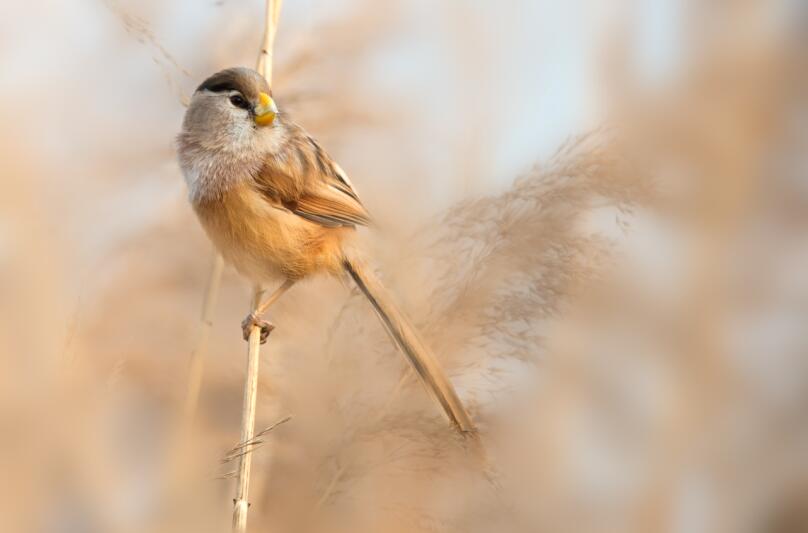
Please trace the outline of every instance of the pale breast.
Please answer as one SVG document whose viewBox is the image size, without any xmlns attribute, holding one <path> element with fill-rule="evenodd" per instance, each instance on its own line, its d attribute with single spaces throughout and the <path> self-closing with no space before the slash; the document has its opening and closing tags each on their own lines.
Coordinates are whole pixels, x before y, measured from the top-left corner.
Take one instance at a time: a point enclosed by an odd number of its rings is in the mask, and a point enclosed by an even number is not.
<svg viewBox="0 0 808 533">
<path fill-rule="evenodd" d="M 341 242 L 347 233 L 341 229 L 325 228 L 301 218 L 282 207 L 274 205 L 263 195 L 247 183 L 230 188 L 216 201 L 202 201 L 194 203 L 195 209 L 208 235 L 225 259 L 243 275 L 256 282 L 275 281 L 279 279 L 299 279 L 322 270 L 334 272 L 339 271 L 342 254 Z"/>
</svg>

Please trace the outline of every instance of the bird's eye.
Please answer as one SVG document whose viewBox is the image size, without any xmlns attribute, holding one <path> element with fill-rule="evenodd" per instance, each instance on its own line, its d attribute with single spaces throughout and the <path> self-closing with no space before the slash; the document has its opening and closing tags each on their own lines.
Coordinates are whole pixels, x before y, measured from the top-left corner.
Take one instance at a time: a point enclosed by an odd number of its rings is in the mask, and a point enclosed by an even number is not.
<svg viewBox="0 0 808 533">
<path fill-rule="evenodd" d="M 247 109 L 249 106 L 248 102 L 241 95 L 235 94 L 230 97 L 230 102 L 235 106 L 240 108 Z"/>
</svg>

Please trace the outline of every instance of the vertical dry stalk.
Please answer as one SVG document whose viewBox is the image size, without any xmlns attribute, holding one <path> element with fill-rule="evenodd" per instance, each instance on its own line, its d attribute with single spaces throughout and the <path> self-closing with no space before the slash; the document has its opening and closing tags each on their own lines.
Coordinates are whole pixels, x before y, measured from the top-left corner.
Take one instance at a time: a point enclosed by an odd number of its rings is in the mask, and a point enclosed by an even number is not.
<svg viewBox="0 0 808 533">
<path fill-rule="evenodd" d="M 241 435 L 240 442 L 245 443 L 250 442 L 254 435 L 260 353 L 260 327 L 253 325 L 249 337 L 248 362 L 244 390 L 242 413 Z M 247 515 L 249 504 L 248 499 L 252 457 L 252 452 L 241 454 L 238 468 L 236 496 L 234 500 L 233 521 L 233 531 L 239 533 L 246 532 Z M 272 51 L 282 0 L 267 0 L 266 4 L 264 37 L 257 64 L 257 71 L 265 76 L 271 87 L 272 71 Z M 262 291 L 260 286 L 255 286 L 252 305 L 252 311 L 257 310 L 261 302 Z"/>
<path fill-rule="evenodd" d="M 218 296 L 224 264 L 223 259 L 218 253 L 214 253 L 213 262 L 203 301 L 203 309 L 201 317 L 201 323 L 196 345 L 192 353 L 188 373 L 186 395 L 183 413 L 183 424 L 187 429 L 191 426 L 196 411 L 204 367 L 204 361 L 207 351 L 215 306 Z"/>
<path fill-rule="evenodd" d="M 282 0 L 266 0 L 266 18 L 265 29 L 261 47 L 257 63 L 257 71 L 265 77 L 271 88 L 272 84 L 273 46 L 282 4 Z"/>
<path fill-rule="evenodd" d="M 253 327 L 249 335 L 248 360 L 242 408 L 242 421 L 240 437 L 240 444 L 249 443 L 254 436 L 260 353 L 260 327 Z M 236 495 L 234 500 L 233 523 L 233 531 L 238 533 L 246 531 L 247 514 L 249 505 L 248 498 L 252 456 L 251 449 L 240 456 L 237 477 Z M 254 290 L 251 311 L 255 311 L 260 304 L 263 291 L 257 285 Z"/>
</svg>

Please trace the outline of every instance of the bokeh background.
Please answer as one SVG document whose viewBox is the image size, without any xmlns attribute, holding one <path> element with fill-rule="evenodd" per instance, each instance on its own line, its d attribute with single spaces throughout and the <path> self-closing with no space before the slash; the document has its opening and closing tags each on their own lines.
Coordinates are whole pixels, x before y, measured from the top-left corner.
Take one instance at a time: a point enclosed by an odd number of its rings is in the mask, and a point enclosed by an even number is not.
<svg viewBox="0 0 808 533">
<path fill-rule="evenodd" d="M 296 287 L 269 314 L 277 328 L 262 353 L 258 427 L 292 418 L 266 433 L 254 453 L 249 531 L 329 531 L 798 533 L 808 530 L 808 9 L 800 0 L 475 1 L 285 0 L 276 47 L 274 93 L 280 105 L 316 136 L 351 176 L 378 224 L 359 236 L 381 275 L 434 348 L 478 423 L 489 460 L 486 466 L 455 436 L 361 298 L 341 280 L 318 279 Z M 173 147 L 187 97 L 204 77 L 223 67 L 254 64 L 264 19 L 261 0 L 29 2 L 9 0 L 0 5 L 0 405 L 0 530 L 57 533 L 228 530 L 234 491 L 228 452 L 237 443 L 246 348 L 238 326 L 249 306 L 249 285 L 226 270 L 203 359 L 198 403 L 188 402 L 189 361 L 202 329 L 199 313 L 214 256 L 187 203 Z"/>
</svg>

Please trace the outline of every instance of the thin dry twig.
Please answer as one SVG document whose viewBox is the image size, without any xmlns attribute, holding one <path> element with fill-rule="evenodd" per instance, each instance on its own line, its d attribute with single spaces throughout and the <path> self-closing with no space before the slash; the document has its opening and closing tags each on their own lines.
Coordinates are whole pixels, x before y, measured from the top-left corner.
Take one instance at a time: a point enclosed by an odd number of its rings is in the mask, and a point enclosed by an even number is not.
<svg viewBox="0 0 808 533">
<path fill-rule="evenodd" d="M 213 314 L 218 296 L 224 264 L 223 259 L 219 254 L 215 254 L 203 300 L 203 308 L 201 316 L 201 322 L 196 345 L 191 356 L 188 373 L 185 402 L 183 412 L 183 424 L 187 429 L 191 426 L 197 407 L 204 367 L 204 361 L 207 353 L 209 340 L 213 322 Z"/>
<path fill-rule="evenodd" d="M 114 15 L 118 17 L 127 33 L 135 37 L 139 42 L 148 45 L 152 50 L 152 60 L 161 70 L 167 82 L 183 106 L 188 107 L 190 100 L 183 90 L 176 74 L 178 73 L 186 77 L 190 77 L 190 72 L 180 64 L 175 58 L 160 42 L 147 22 L 129 12 L 115 0 L 104 0 L 103 3 Z"/>
<path fill-rule="evenodd" d="M 249 334 L 248 361 L 244 389 L 242 409 L 242 418 L 240 442 L 249 443 L 254 437 L 254 428 L 256 412 L 258 377 L 260 354 L 260 327 L 254 326 Z M 233 531 L 238 533 L 246 531 L 247 513 L 249 505 L 248 498 L 252 459 L 252 454 L 240 454 L 238 469 L 236 493 L 234 500 L 233 523 Z M 252 311 L 256 310 L 260 304 L 263 292 L 260 286 L 256 286 L 253 292 Z"/>
<path fill-rule="evenodd" d="M 250 453 L 262 445 L 265 441 L 260 438 L 272 431 L 277 427 L 287 422 L 292 419 L 292 415 L 288 415 L 259 432 L 250 440 L 240 442 L 235 446 L 222 458 L 221 463 L 225 464 L 241 456 L 246 453 Z"/>
<path fill-rule="evenodd" d="M 264 34 L 257 64 L 257 71 L 265 77 L 271 88 L 272 84 L 273 47 L 282 4 L 282 0 L 267 0 L 266 7 L 266 21 Z"/>
</svg>

